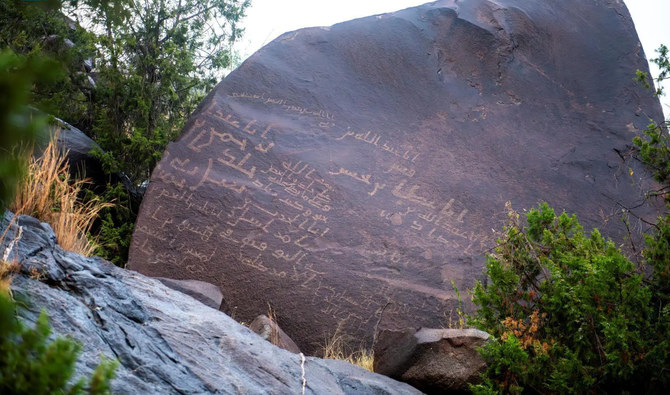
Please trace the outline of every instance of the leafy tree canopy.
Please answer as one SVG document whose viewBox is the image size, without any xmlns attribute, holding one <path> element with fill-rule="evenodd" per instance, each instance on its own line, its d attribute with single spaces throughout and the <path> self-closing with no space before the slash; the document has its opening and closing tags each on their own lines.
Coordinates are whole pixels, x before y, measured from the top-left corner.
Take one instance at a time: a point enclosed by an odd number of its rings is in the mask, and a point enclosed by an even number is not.
<svg viewBox="0 0 670 395">
<path fill-rule="evenodd" d="M 37 80 L 32 86 L 31 104 L 72 124 L 94 139 L 103 149 L 96 153 L 108 173 L 124 174 L 136 186 L 146 182 L 168 143 L 177 137 L 188 117 L 203 97 L 233 63 L 232 43 L 241 33 L 238 24 L 249 4 L 249 0 L 121 0 L 117 1 L 83 0 L 26 2 L 21 0 L 0 1 L 0 48 L 7 48 L 22 56 L 41 56 L 53 59 L 57 64 L 51 67 L 61 71 L 61 77 L 54 80 Z M 125 263 L 139 204 L 138 195 L 130 193 L 126 187 L 110 185 L 103 197 L 117 205 L 101 213 L 102 220 L 96 231 L 103 247 L 97 253 L 121 266 Z"/>
<path fill-rule="evenodd" d="M 106 152 L 104 159 L 109 171 L 124 172 L 136 183 L 146 181 L 169 140 L 177 136 L 187 118 L 203 96 L 220 78 L 224 70 L 232 65 L 233 55 L 231 44 L 241 33 L 238 24 L 249 4 L 249 0 L 124 0 L 113 2 L 94 0 L 31 2 L 8 0 L 0 4 L 0 44 L 20 54 L 39 53 L 55 58 L 66 73 L 63 78 L 51 84 L 35 86 L 35 105 L 81 129 L 97 141 Z"/>
<path fill-rule="evenodd" d="M 641 262 L 633 262 L 595 230 L 588 235 L 584 233 L 575 216 L 558 215 L 544 203 L 529 212 L 524 227 L 518 214 L 510 209 L 509 222 L 494 254 L 487 259 L 486 271 L 489 281 L 477 284 L 473 292 L 473 301 L 478 307 L 470 322 L 493 335 L 495 339 L 480 351 L 489 364 L 482 384 L 471 387 L 476 393 L 521 392 L 554 393 L 667 393 L 670 389 L 670 265 L 670 213 L 660 217 L 649 235 L 645 235 L 646 246 Z M 643 134 L 634 139 L 640 158 L 652 171 L 660 186 L 658 190 L 650 191 L 649 196 L 662 196 L 670 203 L 670 142 L 666 121 L 658 123 L 652 121 Z M 663 46 L 658 50 L 659 57 L 651 60 L 661 68 L 658 82 L 670 77 L 670 66 L 667 47 Z M 651 89 L 648 75 L 638 71 L 637 79 Z M 661 88 L 655 90 L 656 95 L 664 94 Z"/>
</svg>

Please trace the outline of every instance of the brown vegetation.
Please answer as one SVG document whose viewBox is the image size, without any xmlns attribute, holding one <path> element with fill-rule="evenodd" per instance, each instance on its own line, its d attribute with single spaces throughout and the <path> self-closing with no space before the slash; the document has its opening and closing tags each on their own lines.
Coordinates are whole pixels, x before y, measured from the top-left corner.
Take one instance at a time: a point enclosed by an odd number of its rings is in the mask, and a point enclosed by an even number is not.
<svg viewBox="0 0 670 395">
<path fill-rule="evenodd" d="M 340 325 L 331 337 L 327 339 L 323 346 L 323 359 L 333 359 L 342 360 L 361 367 L 369 371 L 373 371 L 374 356 L 371 350 L 362 347 L 357 350 L 351 350 L 347 336 L 342 334 Z"/>
<path fill-rule="evenodd" d="M 4 251 L 0 251 L 0 297 L 5 296 L 11 296 L 11 291 L 10 287 L 14 274 L 18 271 L 19 267 L 16 262 L 9 259 L 14 245 L 22 237 L 22 228 L 19 228 L 19 232 L 16 236 Z M 9 226 L 0 236 L 0 245 L 5 238 L 9 227 Z M 11 219 L 13 221 L 15 217 Z"/>
<path fill-rule="evenodd" d="M 71 180 L 69 173 L 69 166 L 66 159 L 67 152 L 61 152 L 56 145 L 57 135 L 54 135 L 40 158 L 31 158 L 26 176 L 19 186 L 15 199 L 9 209 L 16 213 L 30 215 L 50 224 L 55 232 L 59 244 L 62 248 L 88 256 L 96 249 L 96 243 L 86 238 L 93 223 L 101 209 L 111 205 L 101 202 L 97 197 L 84 202 L 80 198 L 82 189 L 89 180 Z"/>
</svg>

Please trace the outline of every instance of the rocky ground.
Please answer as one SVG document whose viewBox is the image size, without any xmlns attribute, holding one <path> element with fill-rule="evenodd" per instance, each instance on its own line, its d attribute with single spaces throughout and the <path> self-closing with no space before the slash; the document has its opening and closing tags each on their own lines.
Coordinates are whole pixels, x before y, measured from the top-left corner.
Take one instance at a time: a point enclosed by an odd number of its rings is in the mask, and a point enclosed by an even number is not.
<svg viewBox="0 0 670 395">
<path fill-rule="evenodd" d="M 8 260 L 20 262 L 21 269 L 11 285 L 14 297 L 26 306 L 19 313 L 21 319 L 33 324 L 42 309 L 46 309 L 55 334 L 71 336 L 83 344 L 83 352 L 77 364 L 77 374 L 89 375 L 98 363 L 101 355 L 120 361 L 113 384 L 113 392 L 124 394 L 225 394 L 229 393 L 268 394 L 414 394 L 420 392 L 410 386 L 341 361 L 321 359 L 294 354 L 274 346 L 221 312 L 211 308 L 182 293 L 167 287 L 159 281 L 128 270 L 121 269 L 99 258 L 88 258 L 63 250 L 57 245 L 54 233 L 48 225 L 28 216 L 19 216 L 13 221 L 0 247 L 3 252 L 15 241 L 21 227 L 21 238 L 14 243 Z M 0 222 L 0 229 L 6 229 L 12 216 L 8 212 Z"/>
</svg>

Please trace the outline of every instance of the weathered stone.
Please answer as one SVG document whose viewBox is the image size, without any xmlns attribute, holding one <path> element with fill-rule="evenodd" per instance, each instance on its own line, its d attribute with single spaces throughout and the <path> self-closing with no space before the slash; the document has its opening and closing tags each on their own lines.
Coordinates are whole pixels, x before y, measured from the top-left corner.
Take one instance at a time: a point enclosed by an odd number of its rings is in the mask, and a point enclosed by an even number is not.
<svg viewBox="0 0 670 395">
<path fill-rule="evenodd" d="M 188 295 L 208 306 L 225 312 L 226 308 L 226 304 L 219 287 L 213 284 L 196 280 L 178 280 L 158 277 L 158 279 L 165 285 L 175 290 L 179 291 Z"/>
<path fill-rule="evenodd" d="M 248 323 L 270 303 L 283 320 L 283 329 L 309 354 L 340 324 L 344 335 L 371 340 L 374 327 L 441 326 L 444 314 L 457 306 L 451 282 L 464 291 L 482 271 L 486 251 L 492 247 L 506 217 L 505 202 L 511 200 L 516 209 L 529 208 L 546 199 L 555 209 L 576 213 L 586 228 L 598 226 L 604 234 L 622 243 L 627 232 L 619 217 L 623 206 L 633 208 L 630 228 L 636 232 L 648 226 L 637 217 L 652 221 L 664 205 L 642 204 L 648 175 L 641 164 L 627 155 L 635 131 L 647 126 L 649 116 L 661 119 L 660 103 L 633 80 L 636 69 L 649 69 L 624 2 L 617 0 L 473 0 L 436 2 L 419 7 L 321 28 L 303 29 L 283 35 L 254 54 L 215 88 L 192 116 L 178 141 L 171 144 L 154 172 L 134 234 L 128 267 L 153 276 L 195 278 L 219 285 L 237 318 Z"/>
<path fill-rule="evenodd" d="M 412 358 L 417 346 L 417 338 L 414 336 L 418 329 L 410 328 L 402 330 L 389 330 L 385 329 L 377 332 L 374 344 L 373 353 L 375 356 L 373 363 L 373 370 L 378 373 L 391 377 L 401 377 L 404 372 L 409 368 Z"/>
<path fill-rule="evenodd" d="M 437 329 L 421 328 L 420 330 L 408 329 L 401 331 L 382 330 L 378 333 L 374 349 L 374 371 L 408 383 L 424 392 L 437 394 L 452 393 L 469 393 L 468 384 L 480 382 L 480 375 L 487 365 L 476 349 L 482 346 L 489 338 L 488 333 L 475 329 Z"/>
<path fill-rule="evenodd" d="M 47 311 L 54 334 L 71 336 L 82 344 L 83 350 L 76 366 L 76 375 L 90 375 L 103 354 L 120 362 L 111 389 L 116 394 L 301 394 L 304 379 L 306 394 L 420 394 L 410 386 L 341 361 L 325 360 L 297 355 L 276 347 L 222 313 L 182 293 L 167 287 L 159 281 L 134 272 L 121 269 L 99 258 L 88 258 L 63 250 L 55 244 L 55 236 L 49 226 L 27 216 L 19 216 L 10 228 L 0 246 L 2 253 L 16 239 L 19 225 L 23 229 L 21 238 L 13 246 L 8 260 L 20 263 L 21 271 L 11 284 L 14 297 L 27 305 L 19 310 L 19 317 L 33 325 L 42 309 Z M 11 217 L 7 214 L 0 221 L 0 230 L 6 228 Z"/>
<path fill-rule="evenodd" d="M 260 315 L 251 322 L 249 328 L 255 333 L 256 333 L 264 339 L 281 348 L 297 354 L 301 352 L 297 345 L 295 343 L 279 326 L 276 322 L 265 315 Z"/>
</svg>

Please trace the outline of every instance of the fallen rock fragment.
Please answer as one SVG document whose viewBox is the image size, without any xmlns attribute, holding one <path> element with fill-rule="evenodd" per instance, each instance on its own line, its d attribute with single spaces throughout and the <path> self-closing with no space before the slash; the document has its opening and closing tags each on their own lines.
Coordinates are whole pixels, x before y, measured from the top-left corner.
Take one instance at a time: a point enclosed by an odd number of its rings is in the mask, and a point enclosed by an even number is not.
<svg viewBox="0 0 670 395">
<path fill-rule="evenodd" d="M 475 329 L 436 329 L 422 328 L 418 330 L 408 329 L 402 331 L 388 330 L 378 332 L 374 350 L 374 371 L 407 383 L 429 394 L 458 393 L 469 393 L 468 384 L 478 383 L 480 379 L 479 375 L 486 369 L 485 362 L 478 352 L 477 347 L 483 346 L 489 337 L 488 333 Z"/>
<path fill-rule="evenodd" d="M 276 322 L 265 315 L 260 315 L 254 319 L 249 326 L 252 331 L 256 333 L 264 339 L 277 346 L 298 355 L 301 351 L 295 343 L 279 326 Z"/>
<path fill-rule="evenodd" d="M 219 287 L 213 284 L 197 280 L 179 280 L 159 277 L 157 278 L 165 285 L 175 290 L 190 296 L 208 306 L 224 312 L 226 311 L 226 303 Z"/>
</svg>

